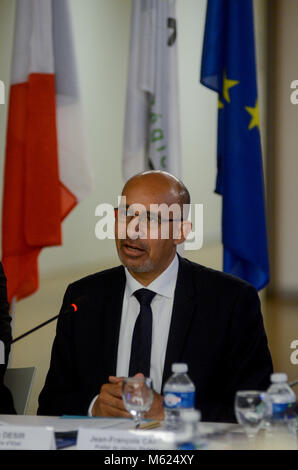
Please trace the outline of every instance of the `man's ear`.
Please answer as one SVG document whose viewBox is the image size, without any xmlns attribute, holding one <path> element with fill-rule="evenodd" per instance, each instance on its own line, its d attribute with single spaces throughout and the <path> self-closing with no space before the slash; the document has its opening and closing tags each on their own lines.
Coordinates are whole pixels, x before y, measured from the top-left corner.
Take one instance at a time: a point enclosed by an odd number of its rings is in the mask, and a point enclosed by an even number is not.
<svg viewBox="0 0 298 470">
<path fill-rule="evenodd" d="M 173 240 L 175 245 L 178 245 L 184 242 L 188 236 L 192 229 L 192 225 L 191 221 L 187 220 L 185 220 L 181 222 L 180 227 L 177 227 L 174 239 Z"/>
</svg>

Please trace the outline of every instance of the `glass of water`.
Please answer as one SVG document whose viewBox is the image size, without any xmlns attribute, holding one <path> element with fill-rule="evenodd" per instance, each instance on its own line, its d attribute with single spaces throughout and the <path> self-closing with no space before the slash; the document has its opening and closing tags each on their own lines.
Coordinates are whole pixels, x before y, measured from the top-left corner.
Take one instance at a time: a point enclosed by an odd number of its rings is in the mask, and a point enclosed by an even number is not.
<svg viewBox="0 0 298 470">
<path fill-rule="evenodd" d="M 266 395 L 264 392 L 256 391 L 237 391 L 235 399 L 235 412 L 238 423 L 243 426 L 247 435 L 249 439 L 255 439 L 256 436 L 263 422 L 267 409 Z"/>
<path fill-rule="evenodd" d="M 152 381 L 150 378 L 142 377 L 126 377 L 123 382 L 122 391 L 122 397 L 125 407 L 134 419 L 137 428 L 139 427 L 144 417 L 144 413 L 148 411 L 151 407 L 153 400 L 153 394 Z"/>
</svg>

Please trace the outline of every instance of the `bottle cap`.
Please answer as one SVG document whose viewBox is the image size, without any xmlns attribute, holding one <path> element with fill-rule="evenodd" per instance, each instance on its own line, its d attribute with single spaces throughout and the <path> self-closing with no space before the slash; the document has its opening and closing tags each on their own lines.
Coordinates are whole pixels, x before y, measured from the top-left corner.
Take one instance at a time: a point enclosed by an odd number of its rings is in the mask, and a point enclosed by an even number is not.
<svg viewBox="0 0 298 470">
<path fill-rule="evenodd" d="M 172 372 L 175 373 L 186 373 L 188 371 L 188 367 L 187 364 L 183 363 L 173 363 L 172 366 Z"/>
<path fill-rule="evenodd" d="M 184 422 L 198 422 L 201 418 L 201 414 L 199 410 L 191 409 L 181 409 L 180 413 L 181 419 Z"/>
<path fill-rule="evenodd" d="M 274 373 L 270 375 L 271 381 L 271 382 L 276 383 L 282 383 L 287 382 L 288 378 L 288 377 L 286 373 Z"/>
</svg>

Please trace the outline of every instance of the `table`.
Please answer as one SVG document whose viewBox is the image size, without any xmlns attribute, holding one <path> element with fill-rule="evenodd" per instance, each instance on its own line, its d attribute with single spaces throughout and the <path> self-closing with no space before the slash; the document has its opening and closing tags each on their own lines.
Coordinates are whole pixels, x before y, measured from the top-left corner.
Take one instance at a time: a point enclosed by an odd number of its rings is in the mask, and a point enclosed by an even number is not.
<svg viewBox="0 0 298 470">
<path fill-rule="evenodd" d="M 208 423 L 200 422 L 200 431 L 207 443 L 206 449 L 215 450 L 261 450 L 278 449 L 283 450 L 285 449 L 298 450 L 298 444 L 297 437 L 291 440 L 288 435 L 284 436 L 275 436 L 268 438 L 264 430 L 261 429 L 254 443 L 249 442 L 243 430 L 238 424 L 218 423 Z M 55 433 L 62 433 L 75 431 L 82 427 L 106 429 L 107 431 L 116 430 L 126 430 L 128 434 L 130 430 L 134 430 L 134 425 L 131 419 L 113 418 L 58 417 L 42 416 L 0 415 L 0 425 L 35 426 L 39 426 L 44 427 L 48 426 L 53 427 Z M 69 449 L 76 449 L 75 445 L 69 447 Z M 162 425 L 158 430 L 163 430 Z M 139 430 L 138 434 L 145 431 Z"/>
</svg>

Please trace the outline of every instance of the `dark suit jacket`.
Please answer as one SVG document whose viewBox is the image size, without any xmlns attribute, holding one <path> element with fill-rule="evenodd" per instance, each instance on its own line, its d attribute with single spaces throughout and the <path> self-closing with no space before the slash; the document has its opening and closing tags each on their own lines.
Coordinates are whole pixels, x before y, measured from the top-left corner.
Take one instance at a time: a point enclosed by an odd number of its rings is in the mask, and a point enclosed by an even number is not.
<svg viewBox="0 0 298 470">
<path fill-rule="evenodd" d="M 11 336 L 11 328 L 10 326 L 11 318 L 9 314 L 9 305 L 7 299 L 7 294 L 6 279 L 1 261 L 0 264 L 0 340 L 4 343 L 5 349 L 5 363 L 0 365 L 0 414 L 14 414 L 16 413 L 14 408 L 12 396 L 10 392 L 3 382 L 7 366 L 8 358 L 10 350 Z"/>
<path fill-rule="evenodd" d="M 233 406 L 235 392 L 240 389 L 265 389 L 269 386 L 272 363 L 263 324 L 259 298 L 255 289 L 239 279 L 194 263 L 179 257 L 179 268 L 163 374 L 163 385 L 171 374 L 171 364 L 175 362 L 186 362 L 189 367 L 189 374 L 196 387 L 196 407 L 201 410 L 203 421 L 235 421 Z M 116 368 L 118 341 L 123 298 L 126 280 L 124 268 L 121 266 L 88 276 L 72 284 L 67 288 L 57 325 L 57 331 L 53 346 L 50 366 L 45 385 L 40 395 L 38 414 L 51 415 L 72 414 L 86 414 L 90 403 L 103 384 L 108 382 L 108 375 L 116 375 Z M 77 302 L 79 311 L 69 314 L 62 313 L 73 302 Z"/>
</svg>

